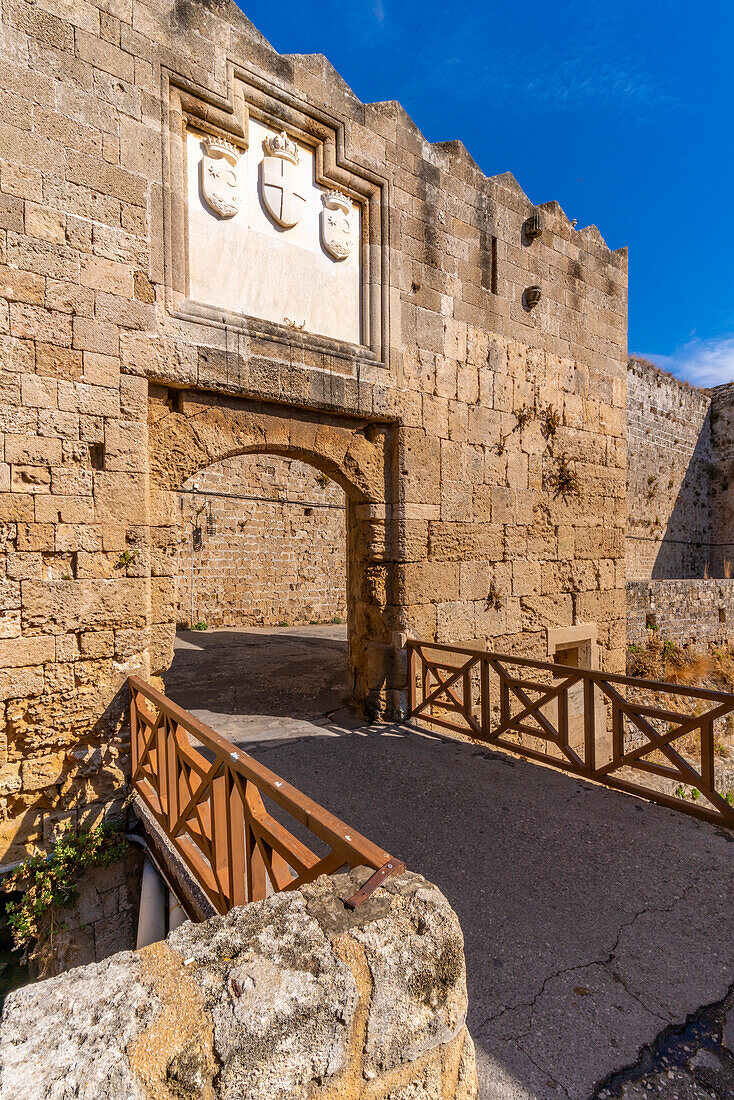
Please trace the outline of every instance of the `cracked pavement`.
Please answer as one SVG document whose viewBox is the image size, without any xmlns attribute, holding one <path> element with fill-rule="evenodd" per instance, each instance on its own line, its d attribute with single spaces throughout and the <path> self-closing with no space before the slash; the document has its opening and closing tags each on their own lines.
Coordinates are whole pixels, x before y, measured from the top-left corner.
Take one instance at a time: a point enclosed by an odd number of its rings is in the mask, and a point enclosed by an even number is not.
<svg viewBox="0 0 734 1100">
<path fill-rule="evenodd" d="M 473 743 L 395 726 L 360 726 L 347 710 L 324 715 L 344 698 L 344 627 L 220 630 L 180 636 L 173 666 L 165 678 L 168 694 L 320 803 L 440 886 L 459 915 L 465 937 L 470 1005 L 468 1023 L 477 1048 L 481 1100 L 586 1100 L 598 1096 L 666 1096 L 673 1100 L 734 1096 L 713 1090 L 711 1074 L 660 1062 L 660 1081 L 645 1084 L 648 1062 L 610 1093 L 612 1077 L 635 1065 L 665 1030 L 725 997 L 734 979 L 734 833 Z"/>
<path fill-rule="evenodd" d="M 654 1042 L 644 1047 L 636 1063 L 606 1080 L 595 1094 L 593 1100 L 671 1100 L 731 1100 L 734 1095 L 734 983 L 725 998 L 694 1013 L 683 1022 L 666 1028 Z"/>
</svg>

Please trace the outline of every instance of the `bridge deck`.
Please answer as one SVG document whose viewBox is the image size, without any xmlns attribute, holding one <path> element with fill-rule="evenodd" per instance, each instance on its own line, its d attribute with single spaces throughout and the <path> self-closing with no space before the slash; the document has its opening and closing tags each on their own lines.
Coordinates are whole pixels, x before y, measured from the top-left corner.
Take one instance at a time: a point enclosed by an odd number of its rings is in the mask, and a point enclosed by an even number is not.
<svg viewBox="0 0 734 1100">
<path fill-rule="evenodd" d="M 342 698 L 343 627 L 218 632 L 181 636 L 166 693 L 299 788 L 440 886 L 459 915 L 465 936 L 470 1000 L 469 1025 L 476 1044 L 483 1100 L 565 1097 L 586 1100 L 603 1078 L 636 1060 L 642 1045 L 701 1006 L 722 999 L 734 978 L 734 833 L 471 743 L 391 726 L 359 727 L 345 710 L 324 716 Z M 313 683 L 328 685 L 314 701 Z"/>
</svg>

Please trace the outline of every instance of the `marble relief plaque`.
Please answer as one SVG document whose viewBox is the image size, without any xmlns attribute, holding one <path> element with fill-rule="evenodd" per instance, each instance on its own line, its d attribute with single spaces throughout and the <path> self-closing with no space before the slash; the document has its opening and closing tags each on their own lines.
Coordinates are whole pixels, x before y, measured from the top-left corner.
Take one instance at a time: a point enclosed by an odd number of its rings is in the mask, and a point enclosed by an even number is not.
<svg viewBox="0 0 734 1100">
<path fill-rule="evenodd" d="M 360 246 L 361 219 L 359 206 L 342 193 L 315 184 L 315 156 L 313 148 L 250 117 L 248 150 L 244 151 L 191 130 L 187 132 L 189 297 L 197 302 L 356 344 L 362 343 Z"/>
</svg>

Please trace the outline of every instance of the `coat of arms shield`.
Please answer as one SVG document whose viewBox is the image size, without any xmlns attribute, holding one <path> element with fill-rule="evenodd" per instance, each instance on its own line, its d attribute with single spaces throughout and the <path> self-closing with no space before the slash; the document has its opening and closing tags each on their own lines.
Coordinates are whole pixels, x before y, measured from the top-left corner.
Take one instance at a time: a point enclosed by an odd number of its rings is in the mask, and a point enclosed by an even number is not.
<svg viewBox="0 0 734 1100">
<path fill-rule="evenodd" d="M 354 245 L 352 221 L 352 202 L 348 197 L 336 191 L 327 191 L 322 195 L 323 207 L 321 214 L 321 232 L 323 246 L 330 255 L 338 261 L 346 259 L 352 252 Z"/>
<path fill-rule="evenodd" d="M 203 196 L 209 208 L 221 217 L 227 218 L 232 217 L 242 209 L 243 198 L 239 186 L 237 168 L 240 152 L 234 145 L 224 139 L 212 138 L 204 142 L 205 153 L 201 162 L 201 186 Z"/>
<path fill-rule="evenodd" d="M 261 163 L 261 186 L 263 203 L 273 220 L 283 228 L 293 228 L 301 220 L 306 204 L 305 189 L 299 180 L 297 167 L 300 160 L 300 155 L 296 144 L 289 139 L 286 132 L 265 139 L 264 143 L 265 155 Z"/>
</svg>

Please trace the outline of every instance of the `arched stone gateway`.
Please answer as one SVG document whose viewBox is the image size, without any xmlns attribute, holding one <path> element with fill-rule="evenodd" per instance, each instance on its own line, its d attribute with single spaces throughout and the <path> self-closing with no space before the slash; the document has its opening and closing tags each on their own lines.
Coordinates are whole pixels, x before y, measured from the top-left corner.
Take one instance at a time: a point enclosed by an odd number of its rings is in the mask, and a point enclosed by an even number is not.
<svg viewBox="0 0 734 1100">
<path fill-rule="evenodd" d="M 0 862 L 10 862 L 49 839 L 60 823 L 93 820 L 125 798 L 130 747 L 125 721 L 125 682 L 130 674 L 148 677 L 169 667 L 175 614 L 175 491 L 196 471 L 229 456 L 256 452 L 292 456 L 328 474 L 347 495 L 351 664 L 355 698 L 380 715 L 400 713 L 405 682 L 404 635 L 548 656 L 548 631 L 596 624 L 600 661 L 611 670 L 624 665 L 626 251 L 610 251 L 596 227 L 576 228 L 554 201 L 537 208 L 510 174 L 487 178 L 460 142 L 428 143 L 397 102 L 362 104 L 322 56 L 278 55 L 235 4 L 166 0 L 120 8 L 112 45 L 106 3 L 87 0 L 84 29 L 53 15 L 54 64 L 39 68 L 39 24 L 5 4 L 0 13 L 0 55 L 19 103 L 6 128 L 0 205 Z M 532 310 L 525 291 L 542 287 Z"/>
<path fill-rule="evenodd" d="M 175 494 L 185 480 L 211 464 L 237 455 L 259 453 L 297 458 L 325 474 L 343 488 L 346 498 L 348 641 L 348 660 L 354 702 L 365 707 L 368 713 L 388 715 L 400 710 L 403 701 L 398 697 L 405 685 L 395 679 L 397 664 L 392 655 L 393 634 L 397 632 L 397 564 L 395 556 L 392 501 L 394 432 L 393 425 L 197 391 L 151 386 L 149 393 L 150 522 L 153 536 L 165 562 L 172 561 L 177 539 Z M 170 664 L 176 624 L 175 577 L 154 577 L 151 610 L 151 674 L 161 674 Z"/>
</svg>

